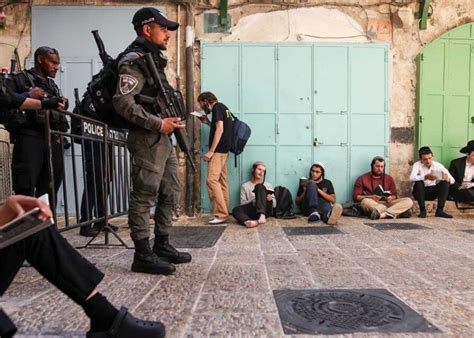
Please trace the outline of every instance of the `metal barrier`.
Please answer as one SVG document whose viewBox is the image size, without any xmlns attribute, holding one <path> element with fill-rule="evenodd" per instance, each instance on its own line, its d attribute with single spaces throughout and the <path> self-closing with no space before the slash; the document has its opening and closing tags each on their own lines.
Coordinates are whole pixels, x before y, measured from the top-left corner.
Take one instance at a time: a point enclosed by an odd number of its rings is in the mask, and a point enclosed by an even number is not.
<svg viewBox="0 0 474 338">
<path fill-rule="evenodd" d="M 56 206 L 55 220 L 62 214 L 64 221 L 64 227 L 59 231 L 66 231 L 95 223 L 103 227 L 105 234 L 104 244 L 99 245 L 116 246 L 109 243 L 109 233 L 115 236 L 122 246 L 128 247 L 125 243 L 109 225 L 109 220 L 127 214 L 129 205 L 130 179 L 130 159 L 126 144 L 127 131 L 109 128 L 106 124 L 81 115 L 68 112 L 63 112 L 71 118 L 72 124 L 71 132 L 62 132 L 50 129 L 49 110 L 45 117 L 45 131 L 48 142 L 49 161 L 48 166 L 50 177 L 51 204 Z M 60 191 L 55 191 L 58 185 L 54 178 L 63 180 Z M 62 173 L 53 171 L 61 166 L 58 161 L 63 161 Z M 92 238 L 84 247 L 97 244 L 90 244 L 96 238 Z M 62 211 L 57 206 L 59 200 L 61 203 Z M 52 142 L 58 142 L 60 151 L 57 150 L 58 146 Z"/>
<path fill-rule="evenodd" d="M 12 195 L 11 171 L 10 160 L 10 146 L 9 142 L 0 139 L 0 205 L 4 203 L 8 197 Z M 2 126 L 0 129 L 4 129 Z"/>
</svg>

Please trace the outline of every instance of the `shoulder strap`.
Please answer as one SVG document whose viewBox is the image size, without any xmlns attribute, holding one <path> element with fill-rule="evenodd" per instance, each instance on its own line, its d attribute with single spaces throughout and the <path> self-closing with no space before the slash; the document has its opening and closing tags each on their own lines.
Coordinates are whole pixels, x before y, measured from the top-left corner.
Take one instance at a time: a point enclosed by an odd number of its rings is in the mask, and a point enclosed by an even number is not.
<svg viewBox="0 0 474 338">
<path fill-rule="evenodd" d="M 35 84 L 33 80 L 26 70 L 22 70 L 21 72 L 27 79 L 30 84 L 31 87 L 35 87 Z"/>
</svg>

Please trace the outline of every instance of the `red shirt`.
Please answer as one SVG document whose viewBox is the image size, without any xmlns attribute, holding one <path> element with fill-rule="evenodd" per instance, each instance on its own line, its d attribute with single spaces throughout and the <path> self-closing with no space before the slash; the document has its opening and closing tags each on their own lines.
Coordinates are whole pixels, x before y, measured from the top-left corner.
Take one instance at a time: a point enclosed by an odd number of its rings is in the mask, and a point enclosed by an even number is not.
<svg viewBox="0 0 474 338">
<path fill-rule="evenodd" d="M 395 184 L 393 178 L 387 174 L 377 177 L 374 176 L 369 172 L 358 177 L 355 183 L 353 193 L 353 200 L 357 202 L 357 195 L 373 195 L 374 190 L 378 185 L 382 186 L 384 190 L 389 191 L 397 197 L 397 192 Z"/>
</svg>

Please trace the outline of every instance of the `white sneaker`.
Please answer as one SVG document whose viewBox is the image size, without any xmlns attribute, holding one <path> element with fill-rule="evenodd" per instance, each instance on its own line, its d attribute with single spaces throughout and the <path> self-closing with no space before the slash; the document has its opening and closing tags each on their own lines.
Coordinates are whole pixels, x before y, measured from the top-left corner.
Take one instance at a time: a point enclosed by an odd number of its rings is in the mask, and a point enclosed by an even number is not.
<svg viewBox="0 0 474 338">
<path fill-rule="evenodd" d="M 333 205 L 332 211 L 327 223 L 329 225 L 336 225 L 342 214 L 343 209 L 341 204 L 337 203 Z"/>
<path fill-rule="evenodd" d="M 226 219 L 222 219 L 215 217 L 217 218 L 214 218 L 208 221 L 208 224 L 215 225 L 224 223 L 228 220 Z"/>
</svg>

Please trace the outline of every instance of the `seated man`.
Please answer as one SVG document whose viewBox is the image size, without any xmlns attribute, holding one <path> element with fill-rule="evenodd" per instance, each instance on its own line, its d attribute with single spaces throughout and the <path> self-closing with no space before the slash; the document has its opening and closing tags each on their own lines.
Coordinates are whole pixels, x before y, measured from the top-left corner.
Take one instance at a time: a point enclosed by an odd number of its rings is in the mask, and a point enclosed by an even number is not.
<svg viewBox="0 0 474 338">
<path fill-rule="evenodd" d="M 90 330 L 87 334 L 87 338 L 100 337 L 165 337 L 165 328 L 162 323 L 135 319 L 124 307 L 118 310 L 103 296 L 96 289 L 104 274 L 77 252 L 59 233 L 55 226 L 51 226 L 0 250 L 0 295 L 4 294 L 22 265 L 25 259 L 42 275 L 75 302 L 82 307 L 85 313 L 90 319 Z M 45 221 L 53 214 L 47 205 L 33 197 L 16 195 L 9 198 L 0 209 L 0 224 L 2 225 L 36 207 L 41 208 L 40 220 Z M 16 327 L 0 309 L 0 337 L 12 337 L 16 331 Z"/>
<path fill-rule="evenodd" d="M 449 186 L 455 182 L 454 178 L 450 174 L 448 170 L 440 163 L 433 160 L 433 154 L 430 148 L 426 146 L 419 148 L 419 158 L 420 160 L 414 163 L 410 177 L 410 181 L 415 182 L 413 188 L 413 195 L 419 205 L 420 210 L 419 217 L 424 219 L 426 216 L 425 200 L 431 201 L 437 199 L 438 199 L 435 217 L 452 218 L 453 216 L 444 212 L 444 208 L 449 192 Z"/>
<path fill-rule="evenodd" d="M 269 183 L 265 182 L 266 167 L 263 162 L 258 161 L 253 164 L 252 169 L 251 180 L 243 184 L 242 184 L 240 192 L 240 205 L 233 209 L 232 214 L 239 224 L 244 225 L 249 228 L 255 227 L 266 222 L 266 217 L 273 216 L 273 210 L 276 206 L 276 201 L 273 188 Z"/>
<path fill-rule="evenodd" d="M 467 145 L 459 151 L 467 156 L 452 160 L 449 169 L 449 171 L 455 180 L 455 183 L 451 185 L 451 194 L 455 200 L 459 202 L 472 203 L 474 202 L 474 140 L 470 140 Z"/>
<path fill-rule="evenodd" d="M 336 203 L 336 197 L 333 185 L 331 181 L 324 178 L 325 174 L 324 164 L 316 163 L 311 166 L 309 174 L 310 179 L 306 181 L 301 182 L 295 200 L 296 204 L 300 207 L 305 215 L 308 216 L 308 222 L 315 222 L 320 220 L 330 225 L 335 225 L 341 216 L 342 212 L 342 206 L 338 203 Z"/>
<path fill-rule="evenodd" d="M 411 216 L 411 210 L 413 203 L 410 198 L 398 198 L 397 191 L 393 178 L 388 174 L 385 173 L 385 161 L 383 157 L 375 156 L 371 163 L 371 171 L 364 174 L 358 177 L 355 183 L 353 193 L 353 201 L 360 202 L 362 210 L 371 220 L 389 218 L 407 218 Z"/>
</svg>

